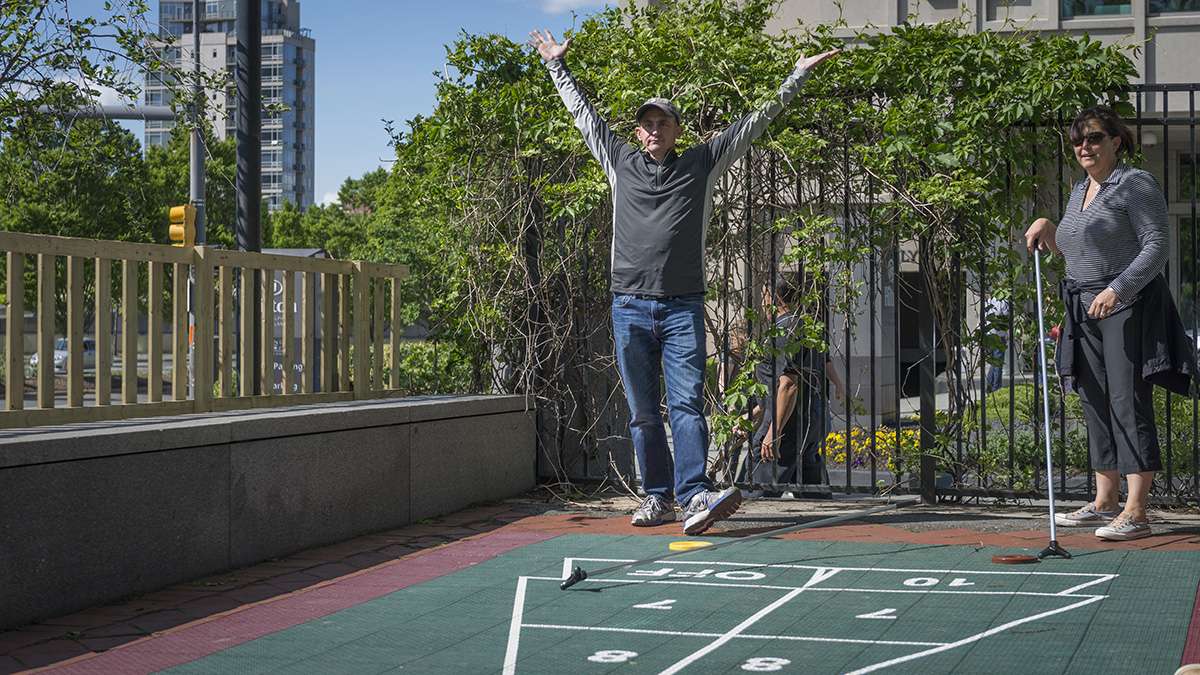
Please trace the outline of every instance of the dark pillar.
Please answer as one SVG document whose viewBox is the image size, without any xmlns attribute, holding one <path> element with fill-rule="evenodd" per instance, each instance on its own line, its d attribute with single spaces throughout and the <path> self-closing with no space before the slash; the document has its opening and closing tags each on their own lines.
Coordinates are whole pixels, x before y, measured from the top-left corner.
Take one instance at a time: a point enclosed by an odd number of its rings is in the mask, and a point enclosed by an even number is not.
<svg viewBox="0 0 1200 675">
<path fill-rule="evenodd" d="M 928 278 L 932 273 L 928 238 L 922 237 L 919 242 L 919 256 L 922 284 L 919 306 L 920 391 L 920 492 L 923 503 L 936 504 L 935 477 L 936 461 L 933 455 L 936 438 L 935 398 L 936 392 L 936 321 L 933 309 L 933 290 Z"/>
<path fill-rule="evenodd" d="M 238 0 L 237 5 L 237 44 L 236 49 L 237 71 L 237 121 L 236 222 L 235 229 L 236 245 L 239 250 L 257 252 L 261 250 L 261 8 L 259 0 Z M 259 272 L 254 271 L 249 285 L 252 291 L 240 298 L 242 311 L 253 312 L 255 330 L 254 355 L 261 354 L 259 329 L 261 312 L 259 298 L 261 284 Z M 260 393 L 270 393 L 271 383 L 261 381 L 260 366 L 253 369 L 254 390 Z"/>
</svg>

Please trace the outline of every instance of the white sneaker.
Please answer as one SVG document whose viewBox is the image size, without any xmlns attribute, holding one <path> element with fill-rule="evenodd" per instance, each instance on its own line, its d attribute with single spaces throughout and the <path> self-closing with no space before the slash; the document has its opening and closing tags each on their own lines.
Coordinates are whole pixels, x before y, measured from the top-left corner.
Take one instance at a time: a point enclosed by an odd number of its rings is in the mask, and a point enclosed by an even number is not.
<svg viewBox="0 0 1200 675">
<path fill-rule="evenodd" d="M 1095 536 L 1105 540 L 1118 541 L 1125 541 L 1138 539 L 1150 536 L 1152 532 L 1148 522 L 1139 522 L 1130 517 L 1122 515 L 1114 519 L 1109 524 L 1099 528 L 1095 532 Z"/>
<path fill-rule="evenodd" d="M 709 528 L 715 522 L 728 518 L 736 512 L 742 502 L 742 495 L 740 490 L 734 486 L 721 491 L 702 491 L 694 495 L 684 509 L 684 533 L 689 536 L 701 534 Z"/>
<path fill-rule="evenodd" d="M 653 494 L 646 497 L 640 506 L 634 513 L 631 520 L 632 526 L 645 527 L 655 526 L 676 520 L 674 505 L 667 500 L 657 495 Z"/>
<path fill-rule="evenodd" d="M 1094 503 L 1089 503 L 1083 507 L 1073 512 L 1065 514 L 1055 513 L 1055 524 L 1064 527 L 1078 527 L 1095 525 L 1108 522 L 1117 516 L 1117 512 L 1097 510 Z"/>
</svg>

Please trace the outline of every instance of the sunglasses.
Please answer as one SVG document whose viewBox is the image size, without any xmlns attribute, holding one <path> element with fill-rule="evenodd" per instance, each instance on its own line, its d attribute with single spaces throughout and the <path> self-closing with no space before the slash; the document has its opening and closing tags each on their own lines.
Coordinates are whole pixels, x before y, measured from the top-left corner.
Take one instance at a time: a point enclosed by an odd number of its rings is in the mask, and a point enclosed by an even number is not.
<svg viewBox="0 0 1200 675">
<path fill-rule="evenodd" d="M 1102 132 L 1091 132 L 1071 141 L 1074 147 L 1078 147 L 1084 144 L 1085 142 L 1090 145 L 1098 145 L 1105 139 L 1109 137 L 1109 134 Z"/>
</svg>

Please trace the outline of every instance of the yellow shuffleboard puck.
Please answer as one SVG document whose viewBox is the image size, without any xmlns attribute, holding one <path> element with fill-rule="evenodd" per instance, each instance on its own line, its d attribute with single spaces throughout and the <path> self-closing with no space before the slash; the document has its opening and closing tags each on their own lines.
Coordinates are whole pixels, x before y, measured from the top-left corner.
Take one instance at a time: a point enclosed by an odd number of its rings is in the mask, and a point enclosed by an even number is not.
<svg viewBox="0 0 1200 675">
<path fill-rule="evenodd" d="M 711 546 L 712 542 L 693 540 L 684 540 L 682 541 L 674 541 L 669 544 L 669 549 L 672 551 L 684 551 L 693 550 L 706 547 Z"/>
</svg>

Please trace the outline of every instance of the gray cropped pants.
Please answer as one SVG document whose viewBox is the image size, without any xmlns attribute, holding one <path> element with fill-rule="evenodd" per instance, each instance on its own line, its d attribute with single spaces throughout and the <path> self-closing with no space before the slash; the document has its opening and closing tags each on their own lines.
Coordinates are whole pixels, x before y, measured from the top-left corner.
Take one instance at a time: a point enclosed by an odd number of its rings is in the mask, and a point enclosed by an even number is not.
<svg viewBox="0 0 1200 675">
<path fill-rule="evenodd" d="M 1076 388 L 1080 396 L 1088 431 L 1090 459 L 1096 471 L 1118 471 L 1121 475 L 1162 470 L 1162 466 L 1154 416 L 1152 386 L 1141 374 L 1139 341 L 1144 303 L 1139 302 L 1099 321 L 1085 316 L 1079 325 L 1076 358 Z"/>
</svg>

